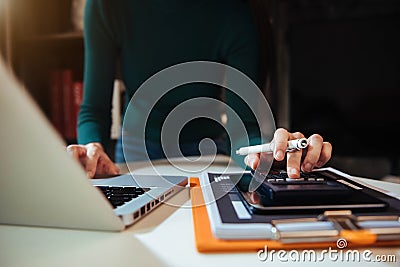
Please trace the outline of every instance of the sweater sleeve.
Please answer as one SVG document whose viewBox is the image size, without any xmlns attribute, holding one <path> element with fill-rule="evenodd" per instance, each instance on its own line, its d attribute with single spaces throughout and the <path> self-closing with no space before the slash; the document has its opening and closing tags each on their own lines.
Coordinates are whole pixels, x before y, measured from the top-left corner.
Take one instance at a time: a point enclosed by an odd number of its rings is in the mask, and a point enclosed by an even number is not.
<svg viewBox="0 0 400 267">
<path fill-rule="evenodd" d="M 112 29 L 113 24 L 109 21 L 110 11 L 101 0 L 88 0 L 85 7 L 84 24 L 85 65 L 84 68 L 84 95 L 78 119 L 78 143 L 85 144 L 92 142 L 101 142 L 105 147 L 110 140 L 111 115 L 111 106 L 113 86 L 115 72 L 117 49 L 117 44 L 115 36 Z"/>
</svg>

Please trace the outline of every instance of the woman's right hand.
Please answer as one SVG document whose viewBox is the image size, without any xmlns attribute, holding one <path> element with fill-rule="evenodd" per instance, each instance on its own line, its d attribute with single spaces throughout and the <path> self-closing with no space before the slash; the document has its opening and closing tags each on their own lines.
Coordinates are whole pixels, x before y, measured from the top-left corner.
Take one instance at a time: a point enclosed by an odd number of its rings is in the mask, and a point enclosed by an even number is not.
<svg viewBox="0 0 400 267">
<path fill-rule="evenodd" d="M 67 148 L 67 152 L 70 154 L 82 164 L 86 171 L 89 178 L 93 178 L 97 175 L 115 175 L 119 174 L 120 170 L 112 161 L 108 156 L 100 143 L 89 143 L 85 145 L 69 145 Z"/>
</svg>

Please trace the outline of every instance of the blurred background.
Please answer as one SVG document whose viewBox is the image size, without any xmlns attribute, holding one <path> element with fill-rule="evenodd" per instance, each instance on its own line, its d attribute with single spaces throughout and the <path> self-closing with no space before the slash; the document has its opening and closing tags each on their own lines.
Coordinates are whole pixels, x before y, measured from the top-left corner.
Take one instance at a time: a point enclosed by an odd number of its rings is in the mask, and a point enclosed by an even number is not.
<svg viewBox="0 0 400 267">
<path fill-rule="evenodd" d="M 334 145 L 334 156 L 328 165 L 357 176 L 400 182 L 400 154 L 397 130 L 400 126 L 400 1 L 396 0 L 248 0 L 258 28 L 261 42 L 260 71 L 265 78 L 263 89 L 275 116 L 277 127 L 284 127 L 294 131 L 301 131 L 307 135 L 317 132 Z M 82 96 L 84 53 L 82 28 L 84 0 L 0 0 L 0 51 L 7 63 L 11 67 L 68 144 L 76 142 L 76 116 Z M 124 96 L 124 86 L 117 76 L 114 88 L 112 137 L 117 139 L 120 128 L 121 104 Z"/>
</svg>

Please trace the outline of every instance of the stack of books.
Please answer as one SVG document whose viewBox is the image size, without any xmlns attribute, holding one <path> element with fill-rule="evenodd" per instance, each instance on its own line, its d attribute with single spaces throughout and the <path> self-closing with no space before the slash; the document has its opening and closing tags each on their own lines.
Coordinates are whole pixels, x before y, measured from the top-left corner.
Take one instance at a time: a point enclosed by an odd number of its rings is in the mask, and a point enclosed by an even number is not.
<svg viewBox="0 0 400 267">
<path fill-rule="evenodd" d="M 58 69 L 50 72 L 49 78 L 50 88 L 50 118 L 54 126 L 62 137 L 69 141 L 76 141 L 77 137 L 77 128 L 78 116 L 83 97 L 83 81 L 74 78 L 74 73 L 72 69 Z M 111 115 L 112 113 L 111 139 L 115 139 L 119 138 L 121 127 L 121 98 L 125 89 L 123 82 L 115 79 Z"/>
</svg>

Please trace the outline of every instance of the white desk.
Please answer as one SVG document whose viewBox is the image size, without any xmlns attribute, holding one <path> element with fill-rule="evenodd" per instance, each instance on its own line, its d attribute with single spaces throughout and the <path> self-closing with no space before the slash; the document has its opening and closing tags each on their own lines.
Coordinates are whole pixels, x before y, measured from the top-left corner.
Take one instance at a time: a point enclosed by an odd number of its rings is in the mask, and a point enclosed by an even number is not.
<svg viewBox="0 0 400 267">
<path fill-rule="evenodd" d="M 188 191 L 184 191 L 173 197 L 175 202 L 181 203 L 184 207 L 178 208 L 162 205 L 133 226 L 120 233 L 55 229 L 32 227 L 10 226 L 0 225 L 0 266 L 8 267 L 15 266 L 21 267 L 26 266 L 97 266 L 186 266 L 241 266 L 280 266 L 289 264 L 275 260 L 271 262 L 261 262 L 257 257 L 256 253 L 214 254 L 201 254 L 197 252 L 195 245 L 189 196 Z M 392 247 L 388 248 L 372 248 L 373 255 L 395 255 L 397 263 L 336 262 L 329 260 L 324 261 L 323 266 L 400 266 L 400 247 Z M 400 185 L 367 179 L 360 180 L 400 195 Z M 172 172 L 176 174 L 177 170 L 169 165 L 164 161 L 155 162 L 158 171 L 165 174 Z M 134 172 L 144 174 L 154 173 L 154 169 L 143 163 L 134 164 Z M 225 166 L 226 158 L 222 157 L 217 159 L 211 169 L 220 170 Z M 298 262 L 296 266 L 318 266 L 323 264 L 319 262 Z M 197 162 L 190 164 L 184 164 L 186 170 L 181 172 L 195 171 Z M 189 176 L 196 176 L 194 172 Z"/>
</svg>

